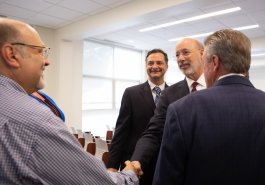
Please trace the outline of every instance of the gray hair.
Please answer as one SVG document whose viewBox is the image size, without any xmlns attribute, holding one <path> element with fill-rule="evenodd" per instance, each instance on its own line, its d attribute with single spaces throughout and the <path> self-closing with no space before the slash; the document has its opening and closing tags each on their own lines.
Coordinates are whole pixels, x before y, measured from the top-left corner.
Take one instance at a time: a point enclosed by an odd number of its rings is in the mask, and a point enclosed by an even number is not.
<svg viewBox="0 0 265 185">
<path fill-rule="evenodd" d="M 245 73 L 249 70 L 250 66 L 251 58 L 251 43 L 248 37 L 241 32 L 235 30 L 229 29 L 225 29 L 217 31 L 206 38 L 204 42 L 205 47 L 207 60 L 209 61 L 213 54 L 218 56 L 226 71 L 232 73 Z"/>
</svg>

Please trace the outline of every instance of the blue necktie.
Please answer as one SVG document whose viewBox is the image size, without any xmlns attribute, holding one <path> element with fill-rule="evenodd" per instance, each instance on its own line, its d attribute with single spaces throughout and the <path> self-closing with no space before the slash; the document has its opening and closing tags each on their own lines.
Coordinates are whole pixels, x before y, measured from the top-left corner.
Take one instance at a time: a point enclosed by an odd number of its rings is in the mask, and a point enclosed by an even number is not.
<svg viewBox="0 0 265 185">
<path fill-rule="evenodd" d="M 160 87 L 157 86 L 153 88 L 154 91 L 156 95 L 155 97 L 155 101 L 154 101 L 156 105 L 157 105 L 159 98 L 161 94 L 161 90 Z"/>
</svg>

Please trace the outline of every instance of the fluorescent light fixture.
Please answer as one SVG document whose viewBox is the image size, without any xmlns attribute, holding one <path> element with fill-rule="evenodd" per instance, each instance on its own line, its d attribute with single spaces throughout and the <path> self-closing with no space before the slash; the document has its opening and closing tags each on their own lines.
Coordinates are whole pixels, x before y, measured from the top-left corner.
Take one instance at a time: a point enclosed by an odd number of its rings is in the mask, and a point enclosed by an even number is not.
<svg viewBox="0 0 265 185">
<path fill-rule="evenodd" d="M 160 25 L 150 27 L 138 30 L 140 31 L 138 32 L 144 32 L 154 30 L 161 28 L 162 28 L 179 24 L 187 22 L 191 22 L 192 21 L 204 19 L 210 17 L 221 15 L 225 14 L 230 13 L 241 10 L 241 8 L 239 7 L 234 7 L 236 8 L 232 8 L 219 11 L 214 12 L 201 15 L 188 18 L 172 22 L 165 23 Z"/>
<path fill-rule="evenodd" d="M 257 54 L 253 54 L 250 56 L 254 57 L 265 56 L 265 53 L 261 53 Z"/>
<path fill-rule="evenodd" d="M 235 28 L 232 29 L 240 31 L 244 30 L 257 28 L 260 26 L 257 24 L 255 25 L 246 26 Z"/>
<path fill-rule="evenodd" d="M 198 38 L 207 36 L 215 32 L 207 32 L 209 33 L 204 33 L 193 35 L 181 37 L 170 39 L 167 41 L 176 41 L 181 40 L 185 38 Z M 242 26 L 244 27 L 232 28 L 232 29 L 240 31 L 250 29 L 258 28 L 260 26 L 256 24 L 257 25 Z"/>
</svg>

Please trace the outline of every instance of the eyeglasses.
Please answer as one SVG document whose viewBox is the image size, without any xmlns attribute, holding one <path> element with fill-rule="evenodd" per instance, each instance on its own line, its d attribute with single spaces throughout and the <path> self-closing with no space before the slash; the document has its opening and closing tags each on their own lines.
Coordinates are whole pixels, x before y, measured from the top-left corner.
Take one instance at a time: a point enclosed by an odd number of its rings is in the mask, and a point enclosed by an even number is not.
<svg viewBox="0 0 265 185">
<path fill-rule="evenodd" d="M 50 51 L 50 48 L 49 47 L 41 46 L 32 45 L 23 43 L 11 43 L 11 45 L 18 45 L 30 47 L 34 49 L 38 49 L 42 50 L 40 52 L 42 56 L 46 59 L 47 59 Z"/>
</svg>

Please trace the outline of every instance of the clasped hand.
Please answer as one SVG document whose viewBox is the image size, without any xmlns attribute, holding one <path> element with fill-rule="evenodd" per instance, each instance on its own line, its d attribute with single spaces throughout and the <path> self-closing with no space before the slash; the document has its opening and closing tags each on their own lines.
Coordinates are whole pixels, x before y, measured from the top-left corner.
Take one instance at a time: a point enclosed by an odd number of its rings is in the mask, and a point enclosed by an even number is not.
<svg viewBox="0 0 265 185">
<path fill-rule="evenodd" d="M 128 160 L 126 162 L 125 160 L 125 165 L 126 165 L 124 169 L 121 171 L 133 170 L 139 178 L 143 175 L 143 171 L 142 171 L 140 162 L 138 161 L 132 161 L 132 162 Z M 119 170 L 112 168 L 108 168 L 108 171 L 115 172 Z"/>
</svg>

